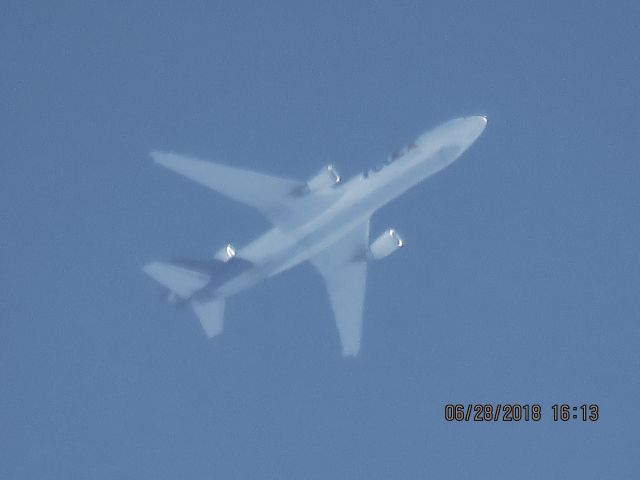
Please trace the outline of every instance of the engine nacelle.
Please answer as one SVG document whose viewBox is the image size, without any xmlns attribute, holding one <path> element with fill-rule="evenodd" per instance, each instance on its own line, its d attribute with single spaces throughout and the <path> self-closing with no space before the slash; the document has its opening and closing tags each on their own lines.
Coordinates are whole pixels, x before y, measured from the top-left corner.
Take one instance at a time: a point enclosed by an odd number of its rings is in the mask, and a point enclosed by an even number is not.
<svg viewBox="0 0 640 480">
<path fill-rule="evenodd" d="M 230 242 L 215 253 L 214 258 L 221 261 L 226 263 L 236 256 L 236 251 L 233 245 Z"/>
<path fill-rule="evenodd" d="M 328 165 L 319 172 L 308 181 L 306 185 L 306 189 L 310 192 L 314 192 L 337 185 L 340 181 L 340 176 L 336 168 L 332 165 Z"/>
<path fill-rule="evenodd" d="M 392 228 L 387 230 L 382 234 L 369 246 L 368 258 L 377 260 L 386 257 L 400 248 L 405 244 L 403 240 L 395 229 Z"/>
</svg>

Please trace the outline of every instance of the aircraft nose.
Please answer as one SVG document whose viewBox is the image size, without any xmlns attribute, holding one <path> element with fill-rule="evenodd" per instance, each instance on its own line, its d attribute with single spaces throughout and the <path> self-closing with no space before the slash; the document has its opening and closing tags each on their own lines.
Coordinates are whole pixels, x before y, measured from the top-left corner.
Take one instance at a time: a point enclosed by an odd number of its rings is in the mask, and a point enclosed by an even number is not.
<svg viewBox="0 0 640 480">
<path fill-rule="evenodd" d="M 482 115 L 476 116 L 468 117 L 468 121 L 472 129 L 477 131 L 479 136 L 483 132 L 486 127 L 488 120 L 486 116 Z"/>
<path fill-rule="evenodd" d="M 485 129 L 487 125 L 487 116 L 474 116 L 466 117 L 464 120 L 463 135 L 462 133 L 463 141 L 467 147 L 476 140 L 482 134 Z"/>
<path fill-rule="evenodd" d="M 431 131 L 424 134 L 416 140 L 417 144 L 427 148 L 433 141 L 437 144 L 457 145 L 463 151 L 476 141 L 483 132 L 487 124 L 487 117 L 482 115 L 475 116 L 460 117 L 450 121 Z"/>
</svg>

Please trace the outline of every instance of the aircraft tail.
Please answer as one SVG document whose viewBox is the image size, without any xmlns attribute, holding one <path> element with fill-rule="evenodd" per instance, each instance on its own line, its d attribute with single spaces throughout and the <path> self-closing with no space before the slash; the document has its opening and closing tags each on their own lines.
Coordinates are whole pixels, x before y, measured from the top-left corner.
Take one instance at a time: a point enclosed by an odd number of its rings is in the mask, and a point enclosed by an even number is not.
<svg viewBox="0 0 640 480">
<path fill-rule="evenodd" d="M 217 298 L 201 302 L 197 299 L 193 299 L 189 302 L 192 308 L 199 320 L 207 337 L 211 338 L 222 333 L 224 316 L 225 302 L 224 298 Z"/>
<path fill-rule="evenodd" d="M 168 289 L 183 300 L 190 298 L 194 293 L 204 287 L 210 281 L 210 276 L 205 273 L 182 267 L 174 264 L 155 261 L 144 266 L 143 271 L 156 281 Z"/>
<path fill-rule="evenodd" d="M 173 263 L 155 262 L 150 263 L 143 267 L 143 271 L 182 300 L 189 300 L 189 304 L 200 322 L 207 337 L 211 338 L 221 333 L 223 329 L 223 323 L 225 303 L 223 298 L 202 301 L 192 296 L 210 282 L 211 276 L 203 271 L 204 267 L 199 266 L 199 262 L 191 262 L 194 268 L 187 268 Z M 200 262 L 205 266 L 207 262 Z"/>
</svg>

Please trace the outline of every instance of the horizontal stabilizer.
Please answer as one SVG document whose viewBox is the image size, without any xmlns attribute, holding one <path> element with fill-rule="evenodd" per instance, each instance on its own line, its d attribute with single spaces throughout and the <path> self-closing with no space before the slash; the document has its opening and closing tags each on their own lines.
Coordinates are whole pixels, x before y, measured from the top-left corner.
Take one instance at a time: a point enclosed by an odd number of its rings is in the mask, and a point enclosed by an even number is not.
<svg viewBox="0 0 640 480">
<path fill-rule="evenodd" d="M 211 338 L 221 333 L 223 329 L 223 324 L 225 304 L 224 299 L 215 299 L 203 302 L 193 299 L 190 303 L 194 312 L 198 318 L 208 338 Z"/>
<path fill-rule="evenodd" d="M 198 290 L 204 287 L 209 281 L 209 275 L 172 264 L 155 261 L 148 264 L 143 267 L 143 271 L 156 281 L 183 299 L 187 299 Z"/>
</svg>

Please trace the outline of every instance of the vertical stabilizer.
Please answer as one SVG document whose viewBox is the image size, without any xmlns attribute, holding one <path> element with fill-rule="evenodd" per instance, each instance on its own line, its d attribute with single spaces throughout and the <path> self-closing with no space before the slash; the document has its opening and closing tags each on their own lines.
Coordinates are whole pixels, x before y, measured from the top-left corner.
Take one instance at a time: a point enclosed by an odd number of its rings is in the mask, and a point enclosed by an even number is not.
<svg viewBox="0 0 640 480">
<path fill-rule="evenodd" d="M 191 307 L 198 318 L 208 338 L 211 338 L 221 333 L 223 329 L 223 324 L 225 304 L 225 300 L 220 298 L 202 302 L 193 298 L 190 302 Z"/>
</svg>

